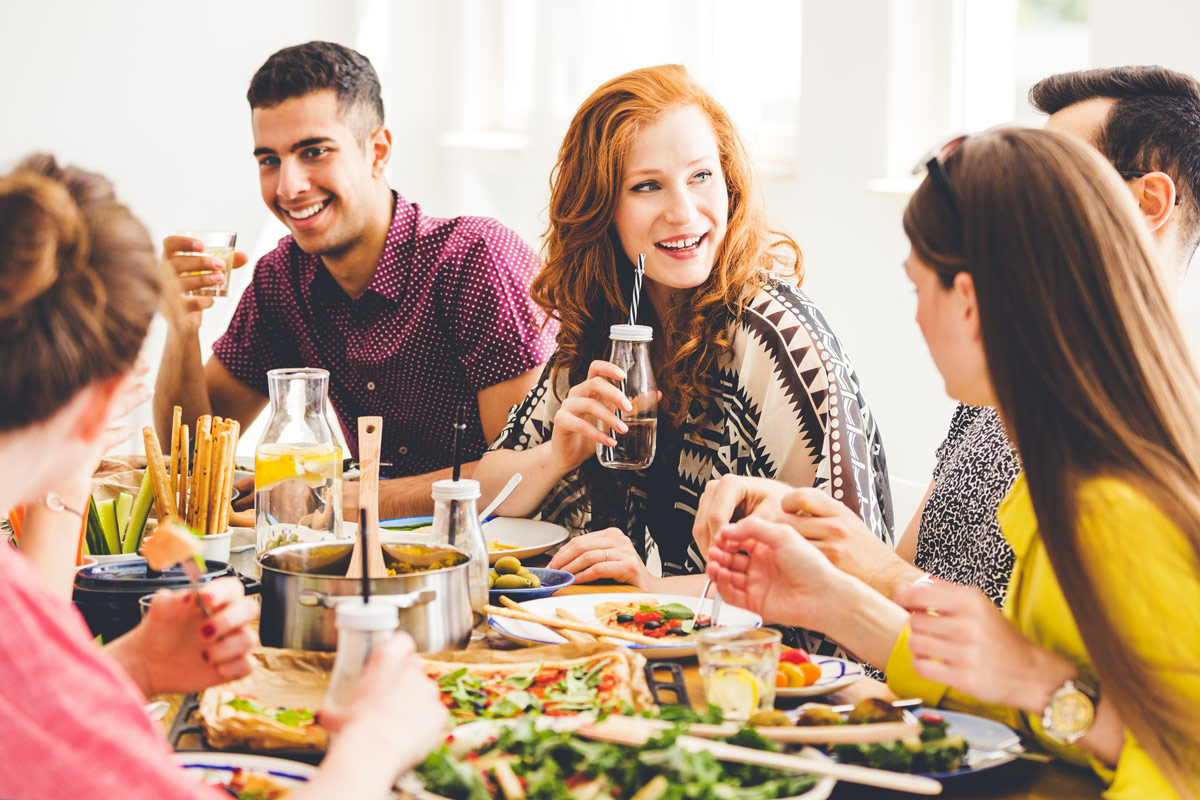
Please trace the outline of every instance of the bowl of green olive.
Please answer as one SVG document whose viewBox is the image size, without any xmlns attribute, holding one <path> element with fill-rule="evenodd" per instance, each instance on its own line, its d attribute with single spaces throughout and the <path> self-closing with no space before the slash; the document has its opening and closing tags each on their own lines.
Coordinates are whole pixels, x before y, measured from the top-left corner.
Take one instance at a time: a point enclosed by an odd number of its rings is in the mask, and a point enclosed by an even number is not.
<svg viewBox="0 0 1200 800">
<path fill-rule="evenodd" d="M 506 596 L 517 602 L 550 596 L 559 590 L 575 582 L 575 574 L 560 570 L 524 566 L 516 557 L 506 556 L 497 560 L 489 572 L 489 600 L 494 604 L 499 602 L 500 597 Z"/>
</svg>

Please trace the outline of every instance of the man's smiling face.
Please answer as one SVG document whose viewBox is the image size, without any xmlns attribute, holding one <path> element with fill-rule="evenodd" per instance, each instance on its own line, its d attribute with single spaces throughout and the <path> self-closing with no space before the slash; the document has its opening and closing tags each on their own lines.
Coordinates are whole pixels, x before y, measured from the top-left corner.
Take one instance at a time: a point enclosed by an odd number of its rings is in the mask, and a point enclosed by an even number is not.
<svg viewBox="0 0 1200 800">
<path fill-rule="evenodd" d="M 373 158 L 369 140 L 361 144 L 339 111 L 336 93 L 330 89 L 288 99 L 274 106 L 252 109 L 252 125 L 262 198 L 275 215 L 288 227 L 301 249 L 310 254 L 337 257 L 351 250 L 367 233 L 372 218 L 373 186 Z"/>
</svg>

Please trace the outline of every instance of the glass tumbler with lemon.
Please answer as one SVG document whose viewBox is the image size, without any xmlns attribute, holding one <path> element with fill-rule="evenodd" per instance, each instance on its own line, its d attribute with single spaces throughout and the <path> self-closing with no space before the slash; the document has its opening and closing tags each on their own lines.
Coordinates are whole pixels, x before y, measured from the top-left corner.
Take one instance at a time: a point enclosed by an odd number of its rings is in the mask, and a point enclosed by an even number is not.
<svg viewBox="0 0 1200 800">
<path fill-rule="evenodd" d="M 277 369 L 267 372 L 272 416 L 256 449 L 255 468 L 256 550 L 261 553 L 287 543 L 335 539 L 340 536 L 342 524 L 342 453 L 325 414 L 329 373 L 322 369 Z"/>
<path fill-rule="evenodd" d="M 744 721 L 757 711 L 774 708 L 777 666 L 779 662 L 781 635 L 779 631 L 768 628 L 719 627 L 703 631 L 697 638 L 697 651 L 701 675 L 707 702 L 721 708 L 727 720 Z"/>
</svg>

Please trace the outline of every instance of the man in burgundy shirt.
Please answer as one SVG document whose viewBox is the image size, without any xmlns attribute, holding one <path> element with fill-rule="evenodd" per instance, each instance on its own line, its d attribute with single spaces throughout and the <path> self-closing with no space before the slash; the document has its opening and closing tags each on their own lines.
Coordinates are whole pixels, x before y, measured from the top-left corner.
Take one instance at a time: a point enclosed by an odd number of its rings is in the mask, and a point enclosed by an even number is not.
<svg viewBox="0 0 1200 800">
<path fill-rule="evenodd" d="M 431 480 L 449 476 L 455 408 L 468 407 L 464 457 L 472 462 L 501 431 L 510 407 L 524 399 L 554 347 L 555 325 L 548 325 L 527 291 L 539 265 L 535 254 L 513 233 L 492 219 L 465 217 L 446 220 L 428 217 L 389 188 L 384 173 L 392 151 L 392 136 L 384 124 L 378 77 L 365 56 L 335 43 L 312 42 L 278 51 L 255 74 L 248 93 L 263 201 L 292 233 L 259 261 L 227 332 L 215 343 L 213 357 L 203 364 L 196 330 L 211 298 L 185 296 L 171 322 L 154 398 L 158 432 L 169 431 L 172 405 L 182 405 L 186 421 L 207 413 L 238 419 L 245 429 L 267 404 L 267 370 L 303 366 L 329 369 L 331 400 L 350 448 L 357 451 L 357 416 L 384 416 L 382 460 L 393 464 L 380 488 L 381 516 L 429 513 Z M 198 249 L 185 237 L 167 237 L 163 248 L 185 291 L 220 281 L 218 272 L 221 261 L 184 253 Z M 355 505 L 354 484 L 346 485 L 347 519 Z"/>
</svg>

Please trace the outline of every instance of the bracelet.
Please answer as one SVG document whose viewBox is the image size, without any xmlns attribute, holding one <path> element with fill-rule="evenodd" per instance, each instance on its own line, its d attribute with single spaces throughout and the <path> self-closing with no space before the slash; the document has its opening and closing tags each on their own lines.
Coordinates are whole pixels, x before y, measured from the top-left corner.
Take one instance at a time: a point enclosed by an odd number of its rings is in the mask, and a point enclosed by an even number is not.
<svg viewBox="0 0 1200 800">
<path fill-rule="evenodd" d="M 48 492 L 36 501 L 41 504 L 51 511 L 56 512 L 60 512 L 67 511 L 81 518 L 85 517 L 83 512 L 67 505 L 64 499 L 59 495 L 53 492 Z"/>
</svg>

